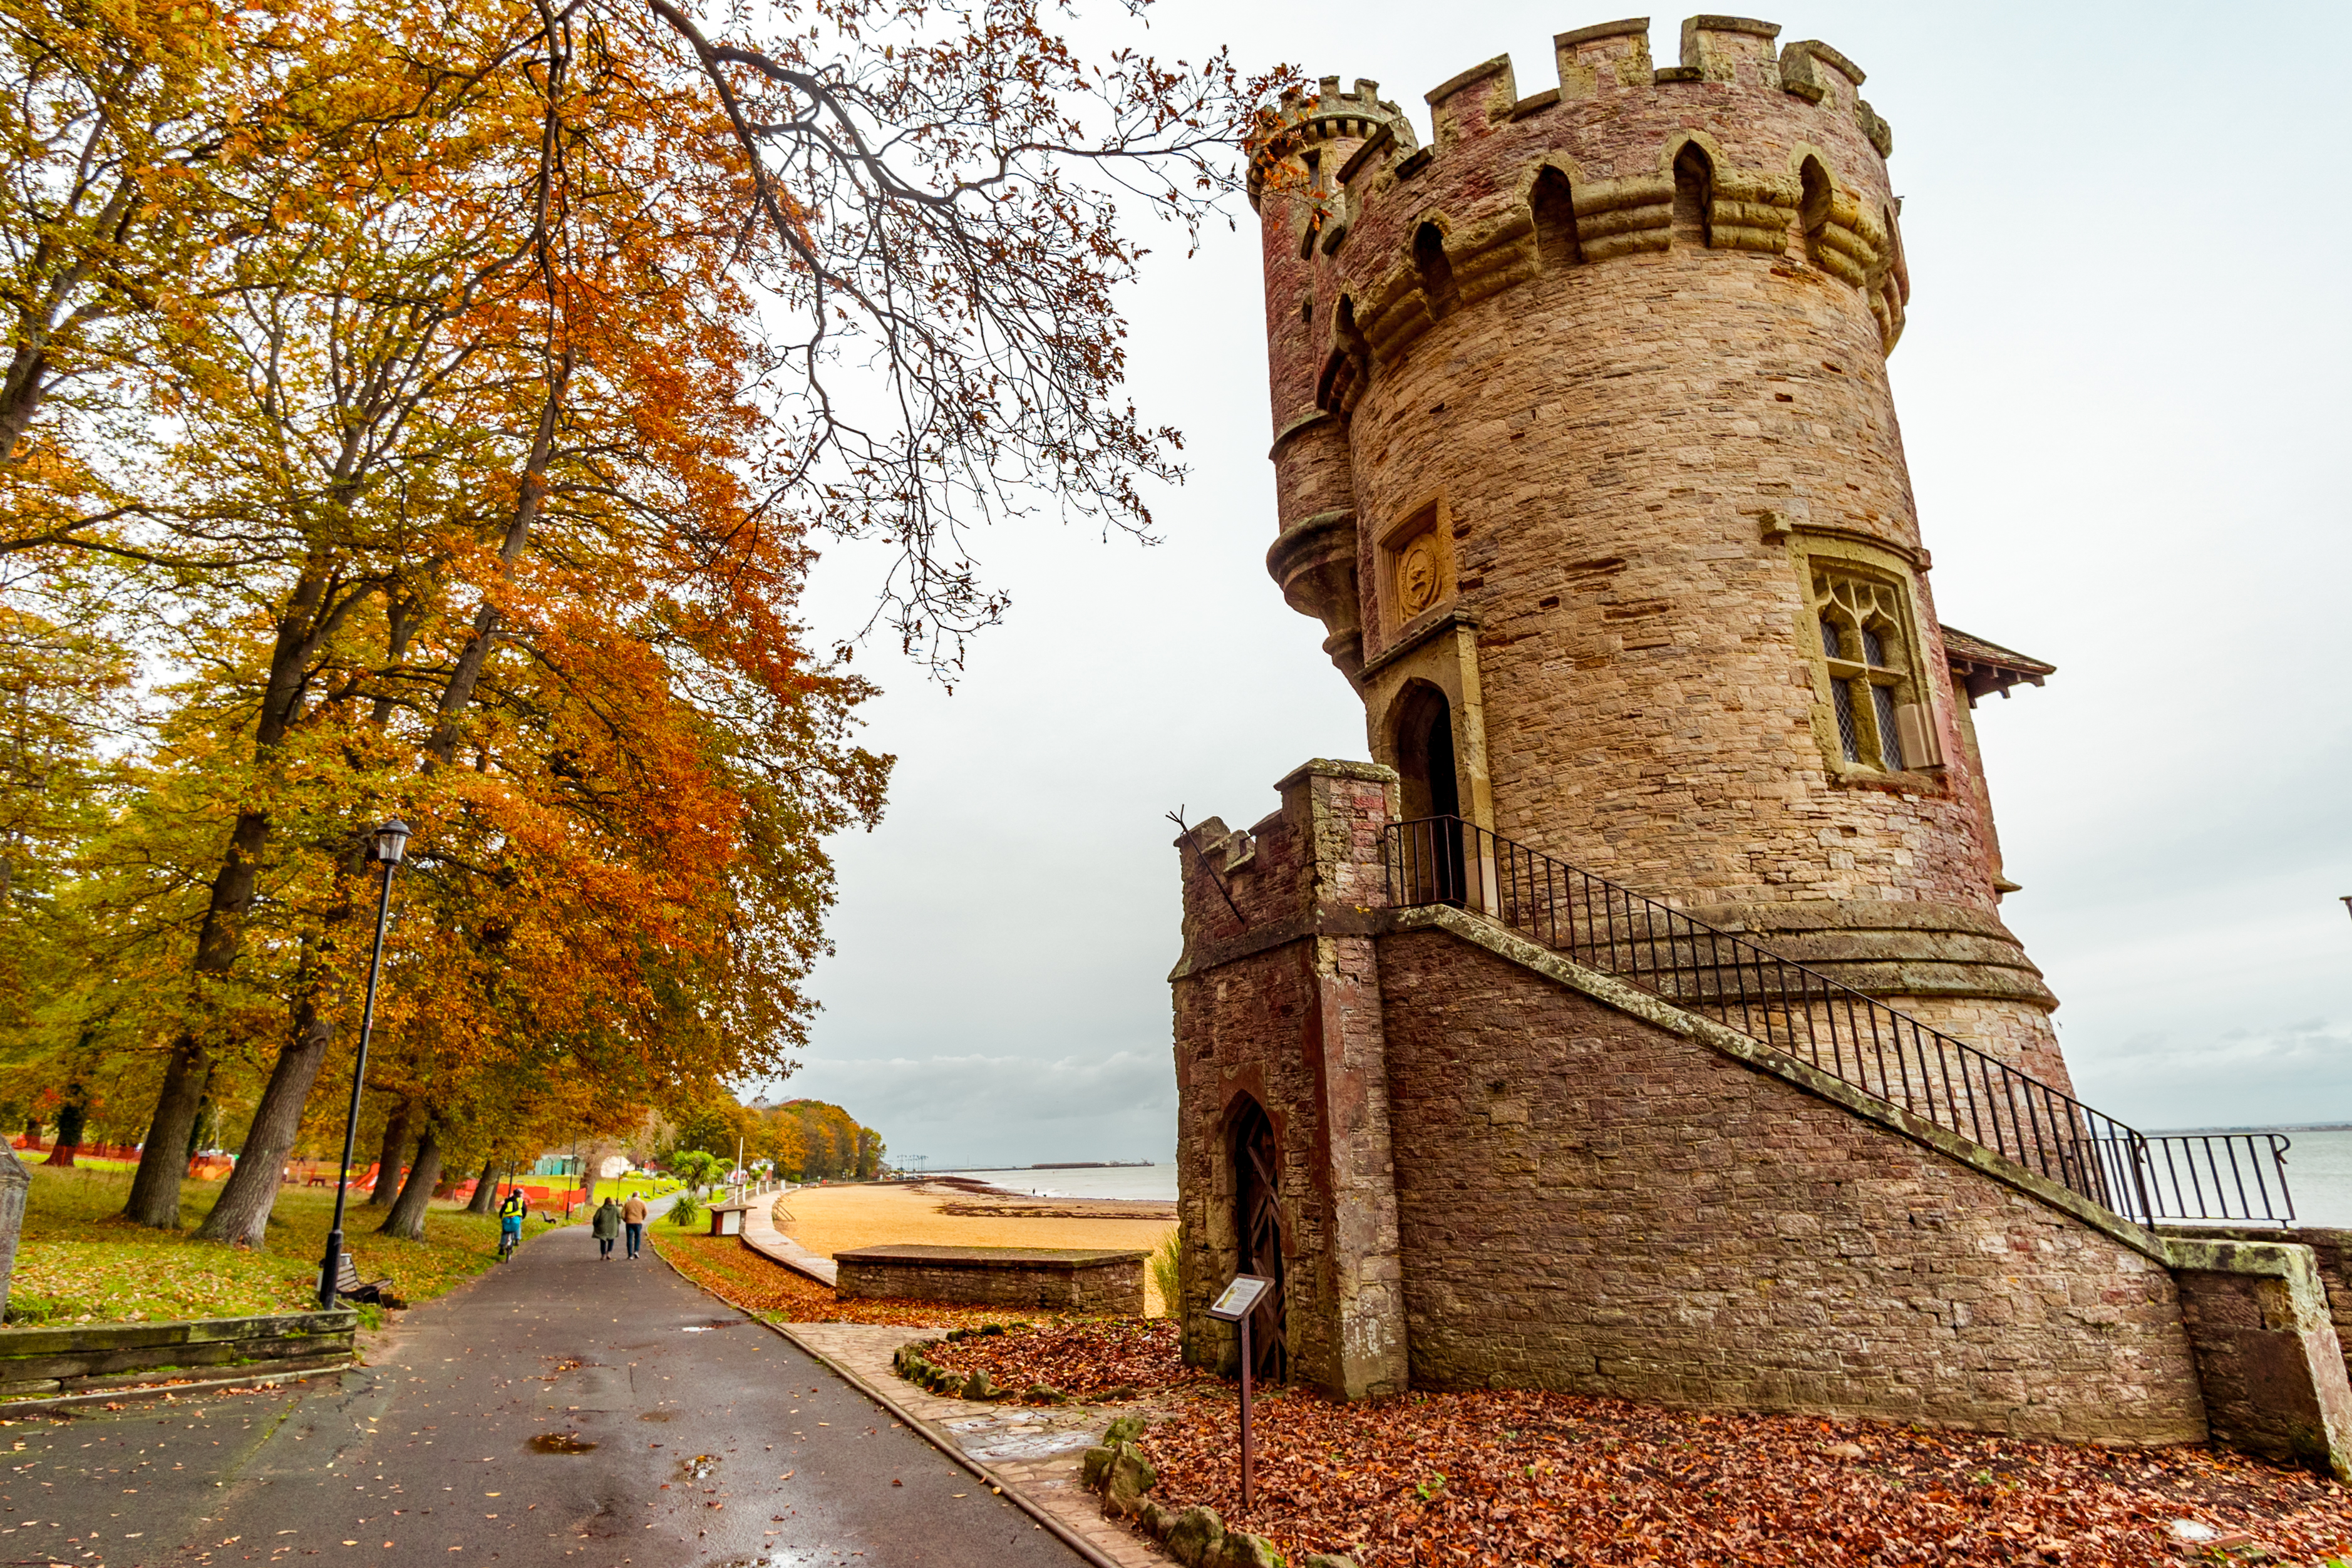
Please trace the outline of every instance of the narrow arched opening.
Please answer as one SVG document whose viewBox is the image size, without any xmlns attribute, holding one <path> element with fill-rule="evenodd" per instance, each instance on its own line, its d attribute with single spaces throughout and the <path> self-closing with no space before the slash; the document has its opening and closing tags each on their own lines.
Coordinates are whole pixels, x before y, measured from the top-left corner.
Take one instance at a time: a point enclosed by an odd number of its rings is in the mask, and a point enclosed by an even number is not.
<svg viewBox="0 0 2352 1568">
<path fill-rule="evenodd" d="M 1801 190 L 1800 220 L 1803 233 L 1810 238 L 1818 235 L 1828 224 L 1831 213 L 1833 184 L 1819 158 L 1809 156 L 1804 159 L 1800 171 Z"/>
<path fill-rule="evenodd" d="M 1446 254 L 1444 234 L 1433 222 L 1423 222 L 1415 233 L 1412 247 L 1413 259 L 1432 318 L 1442 317 L 1458 304 L 1458 293 L 1450 259 Z"/>
<path fill-rule="evenodd" d="M 1370 363 L 1369 345 L 1356 321 L 1352 300 L 1343 295 L 1337 300 L 1332 318 L 1333 347 L 1325 363 L 1317 387 L 1318 406 L 1328 412 L 1344 415 L 1350 406 Z"/>
<path fill-rule="evenodd" d="M 1529 195 L 1540 265 L 1548 270 L 1564 268 L 1580 263 L 1582 258 L 1576 224 L 1571 188 L 1567 175 L 1556 167 L 1546 167 L 1538 175 Z"/>
<path fill-rule="evenodd" d="M 1831 221 L 1834 186 L 1820 159 L 1809 155 L 1803 160 L 1799 172 L 1801 191 L 1798 219 L 1801 249 L 1807 258 L 1817 265 L 1820 261 L 1823 235 Z"/>
<path fill-rule="evenodd" d="M 1416 682 L 1400 699 L 1392 735 L 1393 754 L 1400 777 L 1400 805 L 1408 824 L 1401 843 L 1401 870 L 1412 902 L 1462 903 L 1467 886 L 1458 766 L 1451 703 L 1434 686 Z"/>
<path fill-rule="evenodd" d="M 1687 245 L 1704 247 L 1708 242 L 1708 223 L 1712 196 L 1713 168 L 1710 158 L 1696 142 L 1685 142 L 1676 156 L 1674 166 L 1675 194 L 1672 213 L 1672 241 L 1675 246 Z"/>
<path fill-rule="evenodd" d="M 1255 1100 L 1243 1095 L 1229 1121 L 1238 1272 L 1268 1279 L 1275 1282 L 1251 1314 L 1252 1373 L 1259 1381 L 1283 1382 L 1286 1374 L 1286 1319 L 1279 1152 L 1270 1117 Z"/>
</svg>

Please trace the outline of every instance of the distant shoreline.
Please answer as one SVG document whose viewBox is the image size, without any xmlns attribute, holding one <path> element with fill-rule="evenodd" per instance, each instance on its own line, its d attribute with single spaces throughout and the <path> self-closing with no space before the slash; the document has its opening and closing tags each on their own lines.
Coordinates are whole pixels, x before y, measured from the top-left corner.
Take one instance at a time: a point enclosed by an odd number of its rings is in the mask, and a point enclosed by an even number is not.
<svg viewBox="0 0 2352 1568">
<path fill-rule="evenodd" d="M 2333 1131 L 2352 1131 L 2352 1121 L 2321 1123 L 2198 1127 L 2183 1129 L 2147 1129 L 2148 1135 L 2170 1137 L 2258 1133 L 2286 1133 Z"/>
<path fill-rule="evenodd" d="M 960 1166 L 942 1167 L 928 1173 L 1017 1173 L 1021 1172 L 1108 1169 L 1152 1169 L 1158 1163 L 1148 1161 L 1129 1162 L 1070 1162 L 1013 1166 L 985 1167 Z M 927 1173 L 924 1170 L 901 1173 L 905 1174 L 920 1175 Z"/>
</svg>

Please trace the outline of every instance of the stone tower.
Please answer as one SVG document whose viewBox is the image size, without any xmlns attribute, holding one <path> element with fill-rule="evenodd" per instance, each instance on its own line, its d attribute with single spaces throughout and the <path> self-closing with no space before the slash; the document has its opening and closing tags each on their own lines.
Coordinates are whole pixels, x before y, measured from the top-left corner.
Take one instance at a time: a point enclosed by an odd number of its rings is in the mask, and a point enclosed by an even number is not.
<svg viewBox="0 0 2352 1568">
<path fill-rule="evenodd" d="M 1402 774 L 1403 816 L 1452 815 L 1669 900 L 1822 968 L 2063 1088 L 2068 1079 L 2048 1018 L 2055 1001 L 1995 910 L 2004 883 L 1964 691 L 1954 691 L 1886 372 L 1908 295 L 1885 124 L 1859 95 L 1864 72 L 1824 43 L 1775 44 L 1774 24 L 1710 16 L 1684 23 L 1679 67 L 1654 67 L 1644 18 L 1581 28 L 1556 39 L 1559 86 L 1520 98 L 1508 59 L 1489 60 L 1429 92 L 1434 146 L 1367 81 L 1290 100 L 1251 167 L 1263 237 L 1280 532 L 1267 563 L 1292 605 L 1324 621 L 1329 655 L 1365 700 L 1371 754 Z"/>
<path fill-rule="evenodd" d="M 1707 16 L 1683 24 L 1679 65 L 1654 65 L 1643 20 L 1561 34 L 1556 86 L 1521 98 L 1507 60 L 1487 61 L 1431 92 L 1433 147 L 1367 81 L 1286 101 L 1251 166 L 1263 229 L 1280 530 L 1266 563 L 1364 701 L 1372 762 L 1309 761 L 1279 782 L 1279 808 L 1243 830 L 1212 818 L 1180 837 L 1185 942 L 1172 982 L 1185 1354 L 1230 1369 L 1240 1340 L 1205 1309 L 1237 1271 L 1274 1280 L 1252 1317 L 1259 1371 L 1357 1398 L 1410 1388 L 1535 1387 L 1705 1406 L 1803 1410 L 2126 1442 L 2221 1441 L 2352 1469 L 2352 1385 L 2330 1301 L 2352 1304 L 2352 1233 L 2284 1231 L 2275 1149 L 2252 1137 L 2149 1139 L 2071 1098 L 2040 976 L 1996 915 L 2003 880 L 1969 706 L 2052 667 L 1938 624 L 1885 372 L 1908 295 L 1885 123 L 1858 95 L 1863 72 L 1822 43 L 1775 46 L 1772 24 Z"/>
</svg>

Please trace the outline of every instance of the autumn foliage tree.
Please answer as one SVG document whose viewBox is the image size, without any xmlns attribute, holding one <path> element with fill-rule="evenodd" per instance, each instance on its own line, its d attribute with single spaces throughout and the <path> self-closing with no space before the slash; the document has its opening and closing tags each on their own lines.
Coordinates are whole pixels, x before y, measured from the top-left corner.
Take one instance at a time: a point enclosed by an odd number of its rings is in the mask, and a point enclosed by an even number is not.
<svg viewBox="0 0 2352 1568">
<path fill-rule="evenodd" d="M 379 1022 L 382 1103 L 412 1106 L 413 1171 L 386 1226 L 409 1235 L 445 1163 L 488 1163 L 559 1121 L 618 1129 L 690 1087 L 784 1075 L 803 1034 L 833 879 L 824 837 L 878 817 L 889 760 L 857 746 L 848 649 L 814 649 L 795 605 L 822 540 L 876 537 L 896 555 L 876 617 L 942 670 L 1005 601 L 971 569 L 962 531 L 1046 508 L 1144 532 L 1143 480 L 1174 475 L 1175 433 L 1145 426 L 1126 401 L 1116 290 L 1141 257 L 1115 197 L 1195 226 L 1231 183 L 1223 159 L 1267 84 L 1123 53 L 1081 61 L 1025 0 L 979 11 L 850 0 L 716 18 L 664 0 L 451 0 L 424 12 L 292 0 L 246 6 L 0 3 L 13 121 L 0 219 L 10 336 L 0 436 L 11 626 L 131 652 L 153 700 L 85 811 L 13 873 L 4 926 L 36 887 L 71 940 L 16 944 L 16 1055 L 96 1050 L 152 1101 L 129 1216 L 175 1225 L 182 1160 L 213 1105 L 251 1104 L 240 1162 L 204 1234 L 259 1245 L 284 1160 L 339 1112 L 314 1091 L 347 1075 L 373 889 L 364 834 L 394 813 L 413 824 Z M 828 1106 L 790 1119 L 810 1174 L 871 1173 L 880 1143 Z M 26 816 L 29 784 L 0 768 L 0 824 Z M 99 658 L 80 680 L 121 690 L 132 672 Z"/>
</svg>

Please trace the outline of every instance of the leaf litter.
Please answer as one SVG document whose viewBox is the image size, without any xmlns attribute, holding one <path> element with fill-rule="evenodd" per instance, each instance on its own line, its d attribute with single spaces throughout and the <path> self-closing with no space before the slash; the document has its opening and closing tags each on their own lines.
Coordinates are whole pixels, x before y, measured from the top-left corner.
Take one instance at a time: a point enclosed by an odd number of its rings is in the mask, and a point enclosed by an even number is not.
<svg viewBox="0 0 2352 1568">
<path fill-rule="evenodd" d="M 961 1371 L 983 1369 L 1012 1388 L 1040 1381 L 1084 1399 L 1126 1385 L 1170 1413 L 1139 1440 L 1160 1477 L 1151 1497 L 1171 1510 L 1204 1503 L 1233 1526 L 1267 1537 L 1294 1563 L 1311 1552 L 1345 1553 L 1367 1568 L 1541 1564 L 1675 1568 L 2142 1568 L 2159 1563 L 2272 1561 L 2319 1565 L 2352 1551 L 2352 1489 L 2311 1472 L 2204 1447 L 2113 1448 L 1871 1422 L 1668 1410 L 1621 1400 L 1529 1391 L 1415 1394 L 1347 1405 L 1292 1388 L 1262 1389 L 1255 1412 L 1257 1507 L 1240 1507 L 1234 1385 L 1181 1364 L 1173 1321 L 1126 1320 L 1021 1330 L 934 1347 L 930 1359 Z"/>
</svg>

